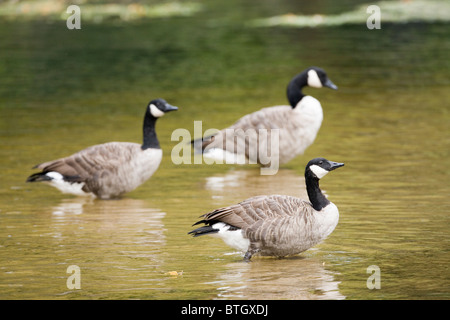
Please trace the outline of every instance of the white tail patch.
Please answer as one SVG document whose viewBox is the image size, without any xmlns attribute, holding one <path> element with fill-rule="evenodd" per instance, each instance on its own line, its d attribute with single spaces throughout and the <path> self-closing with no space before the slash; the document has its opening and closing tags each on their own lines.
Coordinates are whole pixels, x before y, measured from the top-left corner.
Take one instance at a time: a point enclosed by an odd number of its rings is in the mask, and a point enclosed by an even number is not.
<svg viewBox="0 0 450 320">
<path fill-rule="evenodd" d="M 234 153 L 218 148 L 209 148 L 211 149 L 206 149 L 203 154 L 203 158 L 214 160 L 215 163 L 222 164 L 222 163 L 229 164 L 245 164 L 247 163 L 247 159 L 245 155 L 238 154 Z M 210 164 L 211 164 L 210 161 L 205 160 L 205 163 Z"/>
<path fill-rule="evenodd" d="M 319 166 L 315 165 L 311 165 L 310 168 L 311 171 L 320 179 L 324 177 L 330 171 L 328 171 L 324 169 Z"/>
<path fill-rule="evenodd" d="M 322 84 L 319 77 L 317 73 L 314 69 L 312 69 L 308 71 L 308 78 L 307 80 L 308 86 L 316 88 L 322 88 Z"/>
<path fill-rule="evenodd" d="M 240 251 L 245 252 L 247 251 L 250 244 L 250 240 L 243 237 L 243 234 L 241 229 L 230 231 L 230 225 L 226 224 L 222 222 L 219 222 L 211 226 L 215 229 L 217 229 L 220 231 L 218 233 L 214 234 L 220 238 L 229 246 Z"/>
<path fill-rule="evenodd" d="M 150 104 L 149 109 L 150 107 L 150 111 L 153 116 L 157 118 L 162 117 L 165 113 L 159 109 L 153 104 Z"/>
<path fill-rule="evenodd" d="M 82 196 L 91 195 L 91 193 L 87 193 L 82 190 L 83 186 L 84 186 L 84 182 L 80 183 L 72 183 L 65 181 L 63 177 L 60 173 L 56 172 L 52 171 L 54 172 L 49 172 L 45 175 L 49 177 L 53 180 L 48 181 L 49 184 L 64 193 Z"/>
</svg>

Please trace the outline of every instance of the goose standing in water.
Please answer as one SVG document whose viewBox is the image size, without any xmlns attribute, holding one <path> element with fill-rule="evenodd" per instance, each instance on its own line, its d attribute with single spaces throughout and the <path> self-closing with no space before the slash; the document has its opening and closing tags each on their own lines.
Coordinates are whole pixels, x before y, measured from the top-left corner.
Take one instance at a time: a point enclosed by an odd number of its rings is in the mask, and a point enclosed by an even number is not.
<svg viewBox="0 0 450 320">
<path fill-rule="evenodd" d="M 92 146 L 67 157 L 43 163 L 33 167 L 43 170 L 28 177 L 27 182 L 46 182 L 63 192 L 78 195 L 93 195 L 102 199 L 116 198 L 133 190 L 150 178 L 157 169 L 162 159 L 162 151 L 155 130 L 155 124 L 157 119 L 166 113 L 178 109 L 162 99 L 154 99 L 148 104 L 144 118 L 143 131 L 143 145 L 127 142 L 111 142 Z"/>
<path fill-rule="evenodd" d="M 271 154 L 271 159 L 277 153 L 279 165 L 287 162 L 301 154 L 313 143 L 320 128 L 323 118 L 323 112 L 320 102 L 312 96 L 304 95 L 301 89 L 306 86 L 317 88 L 327 87 L 336 90 L 337 86 L 329 79 L 323 69 L 316 67 L 309 67 L 291 80 L 287 88 L 287 97 L 290 105 L 268 107 L 244 116 L 231 126 L 220 131 L 215 135 L 201 139 L 197 139 L 192 142 L 196 153 L 203 153 L 203 157 L 223 161 L 229 164 L 257 163 L 263 166 L 270 166 L 269 159 L 260 156 Z M 275 149 L 271 142 L 271 129 L 279 129 L 279 142 Z"/>
<path fill-rule="evenodd" d="M 305 170 L 305 180 L 309 201 L 290 196 L 283 195 L 255 196 L 234 205 L 217 209 L 201 216 L 202 219 L 193 225 L 206 224 L 188 233 L 195 237 L 207 234 L 216 235 L 222 239 L 229 246 L 245 253 L 244 260 L 249 261 L 253 255 L 257 253 L 261 255 L 281 257 L 300 253 L 319 243 L 329 236 L 335 228 L 339 219 L 338 208 L 324 196 L 319 187 L 319 180 L 329 172 L 344 165 L 343 163 L 339 163 L 320 158 L 315 158 L 308 163 Z"/>
</svg>

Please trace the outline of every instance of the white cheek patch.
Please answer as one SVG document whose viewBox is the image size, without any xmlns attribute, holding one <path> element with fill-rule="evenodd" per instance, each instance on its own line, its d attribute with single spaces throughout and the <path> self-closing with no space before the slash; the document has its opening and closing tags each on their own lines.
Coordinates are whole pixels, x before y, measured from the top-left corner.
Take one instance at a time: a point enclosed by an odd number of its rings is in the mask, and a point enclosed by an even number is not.
<svg viewBox="0 0 450 320">
<path fill-rule="evenodd" d="M 151 114 L 155 117 L 157 118 L 162 117 L 165 113 L 157 108 L 154 104 L 152 104 L 149 106 Z"/>
<path fill-rule="evenodd" d="M 324 177 L 329 171 L 326 170 L 316 165 L 312 165 L 311 167 L 310 165 L 310 170 L 320 179 Z"/>
<path fill-rule="evenodd" d="M 316 88 L 322 88 L 322 84 L 318 75 L 316 71 L 312 69 L 308 71 L 308 81 L 307 79 L 308 86 Z"/>
</svg>

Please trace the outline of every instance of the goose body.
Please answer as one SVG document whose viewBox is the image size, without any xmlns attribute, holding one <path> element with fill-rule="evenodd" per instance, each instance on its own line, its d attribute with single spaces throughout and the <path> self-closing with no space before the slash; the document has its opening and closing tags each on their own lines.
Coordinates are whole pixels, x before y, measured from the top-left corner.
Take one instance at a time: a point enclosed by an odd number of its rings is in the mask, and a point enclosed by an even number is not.
<svg viewBox="0 0 450 320">
<path fill-rule="evenodd" d="M 287 89 L 287 96 L 291 106 L 285 105 L 264 108 L 242 117 L 231 126 L 218 132 L 216 135 L 203 139 L 193 140 L 195 152 L 202 152 L 204 157 L 223 161 L 227 163 L 257 163 L 263 166 L 271 166 L 267 158 L 261 157 L 270 154 L 272 159 L 276 154 L 279 164 L 287 163 L 295 157 L 303 153 L 314 141 L 323 121 L 323 112 L 320 102 L 312 96 L 304 95 L 301 90 L 306 86 L 320 88 L 325 86 L 334 89 L 338 89 L 328 78 L 326 74 L 322 69 L 315 67 L 310 67 L 293 78 L 290 82 Z M 277 129 L 276 146 L 271 141 L 272 129 Z"/>
<path fill-rule="evenodd" d="M 167 112 L 178 109 L 172 106 L 162 99 L 151 100 L 146 110 L 143 129 L 144 133 L 143 145 L 129 142 L 112 142 L 91 146 L 67 157 L 43 163 L 33 167 L 42 170 L 28 177 L 27 182 L 34 182 L 43 181 L 58 189 L 62 192 L 77 195 L 92 195 L 102 199 L 115 198 L 133 190 L 149 179 L 157 169 L 162 159 L 162 152 L 155 131 L 155 121 Z"/>
<path fill-rule="evenodd" d="M 206 234 L 217 235 L 228 245 L 238 250 L 245 252 L 244 260 L 250 260 L 253 254 L 281 257 L 300 253 L 321 242 L 329 236 L 335 228 L 339 219 L 339 209 L 323 195 L 319 187 L 318 182 L 326 173 L 344 165 L 321 158 L 316 158 L 309 162 L 305 170 L 305 178 L 309 201 L 290 196 L 282 195 L 256 196 L 231 206 L 218 209 L 201 216 L 202 220 L 198 221 L 195 225 L 203 223 L 205 225 L 190 232 L 194 237 Z"/>
</svg>

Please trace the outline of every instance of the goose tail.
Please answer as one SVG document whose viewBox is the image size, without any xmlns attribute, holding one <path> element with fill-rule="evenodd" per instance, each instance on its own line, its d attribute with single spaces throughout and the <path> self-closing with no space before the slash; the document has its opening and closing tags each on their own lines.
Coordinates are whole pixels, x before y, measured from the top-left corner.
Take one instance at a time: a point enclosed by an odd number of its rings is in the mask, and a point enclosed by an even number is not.
<svg viewBox="0 0 450 320">
<path fill-rule="evenodd" d="M 202 154 L 205 149 L 208 145 L 214 141 L 214 135 L 206 137 L 204 137 L 191 140 L 191 142 L 190 142 L 193 147 L 196 154 Z"/>
<path fill-rule="evenodd" d="M 219 232 L 219 229 L 216 229 L 211 226 L 202 226 L 202 227 L 195 229 L 187 233 L 190 234 L 194 237 L 196 237 L 209 234 L 213 234 Z"/>
<path fill-rule="evenodd" d="M 46 181 L 50 181 L 53 179 L 45 174 L 47 173 L 41 172 L 30 175 L 27 179 L 26 182 L 37 182 Z"/>
</svg>

